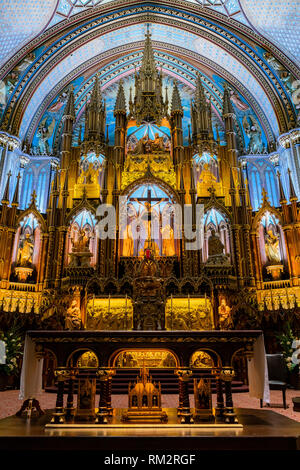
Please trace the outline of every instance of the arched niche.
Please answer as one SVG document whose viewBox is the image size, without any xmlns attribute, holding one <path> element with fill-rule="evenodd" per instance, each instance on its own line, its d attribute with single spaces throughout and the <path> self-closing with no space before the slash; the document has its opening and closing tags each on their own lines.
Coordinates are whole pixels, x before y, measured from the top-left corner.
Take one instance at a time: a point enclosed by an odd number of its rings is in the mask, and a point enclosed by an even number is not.
<svg viewBox="0 0 300 470">
<path fill-rule="evenodd" d="M 152 122 L 144 122 L 138 126 L 135 120 L 130 120 L 127 127 L 126 144 L 127 152 L 133 152 L 146 153 L 151 150 L 151 147 L 157 145 L 161 145 L 166 151 L 170 151 L 171 147 L 171 136 L 170 125 L 167 119 L 163 119 L 161 125 L 159 126 Z M 147 144 L 150 148 L 148 150 Z"/>
<path fill-rule="evenodd" d="M 122 217 L 120 223 L 120 252 L 122 257 L 143 257 L 146 249 L 150 247 L 155 257 L 169 257 L 176 256 L 179 252 L 179 240 L 176 236 L 178 223 L 177 220 L 177 213 L 174 205 L 175 199 L 165 187 L 161 186 L 156 182 L 149 181 L 130 188 L 130 191 L 123 195 L 126 198 Z M 148 220 L 151 216 L 151 222 Z"/>
<path fill-rule="evenodd" d="M 180 364 L 177 356 L 174 352 L 167 349 L 153 349 L 133 348 L 128 349 L 123 349 L 118 351 L 111 356 L 109 363 L 112 367 L 125 368 L 144 368 L 142 367 L 151 368 L 170 368 L 179 367 Z"/>
<path fill-rule="evenodd" d="M 204 349 L 206 350 L 198 350 L 193 353 L 190 359 L 190 367 L 197 368 L 211 368 L 215 367 L 219 364 L 221 363 L 220 357 L 214 351 L 208 350 Z"/>
<path fill-rule="evenodd" d="M 66 363 L 67 367 L 93 368 L 99 367 L 100 363 L 100 359 L 96 352 L 91 349 L 83 347 L 72 352 L 68 358 Z"/>
<path fill-rule="evenodd" d="M 219 168 L 217 156 L 213 153 L 207 152 L 209 151 L 205 151 L 200 154 L 196 153 L 193 157 L 193 168 L 195 184 L 196 189 L 199 183 L 203 182 L 203 179 L 207 180 L 207 175 L 212 174 L 212 180 L 219 182 L 220 178 L 219 173 Z"/>
<path fill-rule="evenodd" d="M 232 250 L 231 249 L 230 232 L 230 228 L 229 223 L 226 216 L 219 210 L 215 208 L 210 208 L 204 215 L 204 232 L 203 247 L 202 251 L 203 261 L 206 262 L 208 258 L 208 243 L 213 230 L 219 237 L 221 241 L 224 246 L 223 253 L 224 254 L 230 255 Z"/>
<path fill-rule="evenodd" d="M 37 279 L 37 274 L 40 268 L 41 248 L 41 236 L 42 234 L 41 225 L 37 217 L 32 213 L 28 213 L 19 221 L 18 228 L 16 232 L 12 254 L 12 266 L 10 280 L 16 282 L 34 283 Z"/>
<path fill-rule="evenodd" d="M 74 245 L 75 247 L 78 243 L 82 235 L 88 238 L 88 248 L 92 255 L 90 259 L 90 265 L 95 267 L 97 260 L 97 249 L 98 239 L 96 235 L 96 227 L 97 221 L 93 213 L 83 208 L 81 211 L 74 215 L 70 222 L 68 229 L 66 244 L 65 257 L 65 265 L 70 265 L 70 257 L 69 255 L 72 251 Z"/>
<path fill-rule="evenodd" d="M 275 280 L 283 277 L 287 262 L 287 256 L 283 232 L 279 220 L 276 215 L 269 211 L 265 211 L 262 216 L 259 222 L 258 229 L 259 252 L 263 269 L 263 278 L 266 280 Z"/>
</svg>

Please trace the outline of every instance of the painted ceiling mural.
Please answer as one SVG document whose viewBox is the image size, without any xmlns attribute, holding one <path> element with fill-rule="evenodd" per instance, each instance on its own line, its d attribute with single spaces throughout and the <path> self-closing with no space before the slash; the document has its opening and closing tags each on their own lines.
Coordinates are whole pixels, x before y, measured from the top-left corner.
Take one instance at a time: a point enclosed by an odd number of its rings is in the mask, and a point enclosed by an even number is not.
<svg viewBox="0 0 300 470">
<path fill-rule="evenodd" d="M 16 56 L 4 65 L 2 80 L 0 84 L 0 115 L 2 119 L 2 129 L 12 132 L 14 124 L 21 139 L 28 139 L 32 144 L 34 153 L 42 154 L 56 151 L 67 90 L 72 82 L 75 90 L 77 119 L 76 128 L 79 132 L 86 96 L 90 92 L 95 72 L 99 72 L 103 93 L 107 103 L 109 137 L 113 142 L 113 112 L 116 84 L 121 77 L 125 78 L 125 88 L 128 95 L 134 67 L 139 68 L 146 25 L 143 15 L 147 12 L 149 19 L 157 64 L 163 66 L 164 78 L 170 97 L 174 79 L 178 80 L 183 104 L 186 123 L 190 122 L 190 100 L 193 94 L 197 70 L 200 71 L 207 97 L 213 104 L 214 133 L 218 132 L 222 143 L 222 99 L 225 81 L 230 87 L 232 103 L 237 117 L 236 123 L 241 147 L 247 152 L 253 129 L 258 133 L 260 141 L 260 152 L 264 153 L 269 142 L 275 141 L 279 134 L 287 130 L 287 122 L 296 121 L 299 105 L 293 98 L 300 75 L 295 53 L 297 39 L 289 41 L 288 31 L 293 25 L 285 26 L 285 15 L 274 10 L 287 31 L 287 39 L 283 40 L 283 32 L 277 31 L 277 41 L 271 30 L 270 2 L 249 2 L 245 0 L 194 0 L 176 2 L 176 11 L 169 6 L 175 3 L 168 0 L 158 10 L 157 3 L 139 2 L 139 8 L 134 8 L 133 0 L 125 2 L 132 4 L 132 9 L 121 8 L 123 1 L 113 2 L 106 0 L 62 0 L 55 2 L 23 2 L 23 15 L 26 10 L 31 15 L 39 15 L 39 19 L 32 27 L 20 28 L 20 10 L 15 8 L 16 26 L 23 35 L 19 42 L 10 43 L 9 50 L 18 50 L 21 44 L 32 39 Z M 275 50 L 270 53 L 268 39 L 278 42 L 282 40 L 284 45 L 290 45 L 289 57 Z M 254 14 L 254 4 L 258 4 L 270 13 L 264 26 Z M 290 12 L 297 2 L 290 1 L 284 6 Z M 8 3 L 12 6 L 13 1 L 0 0 L 1 5 Z M 0 46 L 0 61 L 6 54 Z M 7 11 L 6 22 L 12 22 Z M 30 3 L 35 4 L 35 9 L 31 10 Z M 188 137 L 186 129 L 184 137 L 186 141 Z M 257 31 L 266 35 L 266 40 Z M 1 17 L 0 27 L 4 28 Z M 254 28 L 251 35 L 249 27 Z"/>
</svg>

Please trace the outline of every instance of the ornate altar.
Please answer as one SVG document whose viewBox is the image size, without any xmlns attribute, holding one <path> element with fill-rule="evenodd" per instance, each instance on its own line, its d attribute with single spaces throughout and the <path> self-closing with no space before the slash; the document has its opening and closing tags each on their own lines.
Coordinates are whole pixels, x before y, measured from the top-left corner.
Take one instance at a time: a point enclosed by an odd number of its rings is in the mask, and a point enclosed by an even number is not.
<svg viewBox="0 0 300 470">
<path fill-rule="evenodd" d="M 161 388 L 160 383 L 157 384 L 152 382 L 152 378 L 149 375 L 148 369 L 144 366 L 140 371 L 140 375 L 139 376 L 134 384 L 129 383 L 128 390 L 128 397 L 129 403 L 127 411 L 123 412 L 122 421 L 137 420 L 141 419 L 146 421 L 158 419 L 162 422 L 166 422 L 168 418 L 166 412 L 161 409 Z"/>
</svg>

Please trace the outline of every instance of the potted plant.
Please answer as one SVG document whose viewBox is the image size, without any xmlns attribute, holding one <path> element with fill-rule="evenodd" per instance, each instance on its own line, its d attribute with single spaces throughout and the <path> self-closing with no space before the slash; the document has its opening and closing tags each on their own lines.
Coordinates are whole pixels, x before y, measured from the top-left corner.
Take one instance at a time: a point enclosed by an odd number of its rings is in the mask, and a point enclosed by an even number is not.
<svg viewBox="0 0 300 470">
<path fill-rule="evenodd" d="M 4 332 L 0 333 L 0 340 L 3 341 L 5 348 L 5 360 L 3 364 L 0 364 L 0 390 L 4 390 L 8 388 L 12 388 L 19 373 L 19 366 L 20 362 L 23 352 L 23 342 L 18 330 L 15 326 Z"/>
<path fill-rule="evenodd" d="M 296 348 L 295 345 L 300 344 L 300 342 L 294 335 L 290 324 L 287 324 L 285 330 L 282 334 L 278 335 L 277 338 L 280 344 L 281 348 L 289 373 L 289 382 L 292 387 L 298 390 L 300 389 L 300 380 L 299 365 L 299 361 L 295 361 L 295 352 Z"/>
</svg>

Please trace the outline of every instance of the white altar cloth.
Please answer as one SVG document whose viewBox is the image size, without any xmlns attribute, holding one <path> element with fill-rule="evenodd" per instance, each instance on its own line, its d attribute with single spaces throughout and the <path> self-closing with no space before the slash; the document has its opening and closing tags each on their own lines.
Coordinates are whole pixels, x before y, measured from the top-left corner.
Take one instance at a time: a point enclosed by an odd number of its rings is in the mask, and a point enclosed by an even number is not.
<svg viewBox="0 0 300 470">
<path fill-rule="evenodd" d="M 256 341 L 254 345 L 254 351 L 253 358 L 248 359 L 248 369 L 249 391 L 249 395 L 254 398 L 261 399 L 266 403 L 270 403 L 270 393 L 268 375 L 268 370 L 263 335 L 260 335 Z"/>
<path fill-rule="evenodd" d="M 43 359 L 38 359 L 35 350 L 35 344 L 28 335 L 26 335 L 24 349 L 22 368 L 21 374 L 19 399 L 23 400 L 35 398 L 37 399 L 42 392 L 42 381 L 43 363 Z"/>
</svg>

